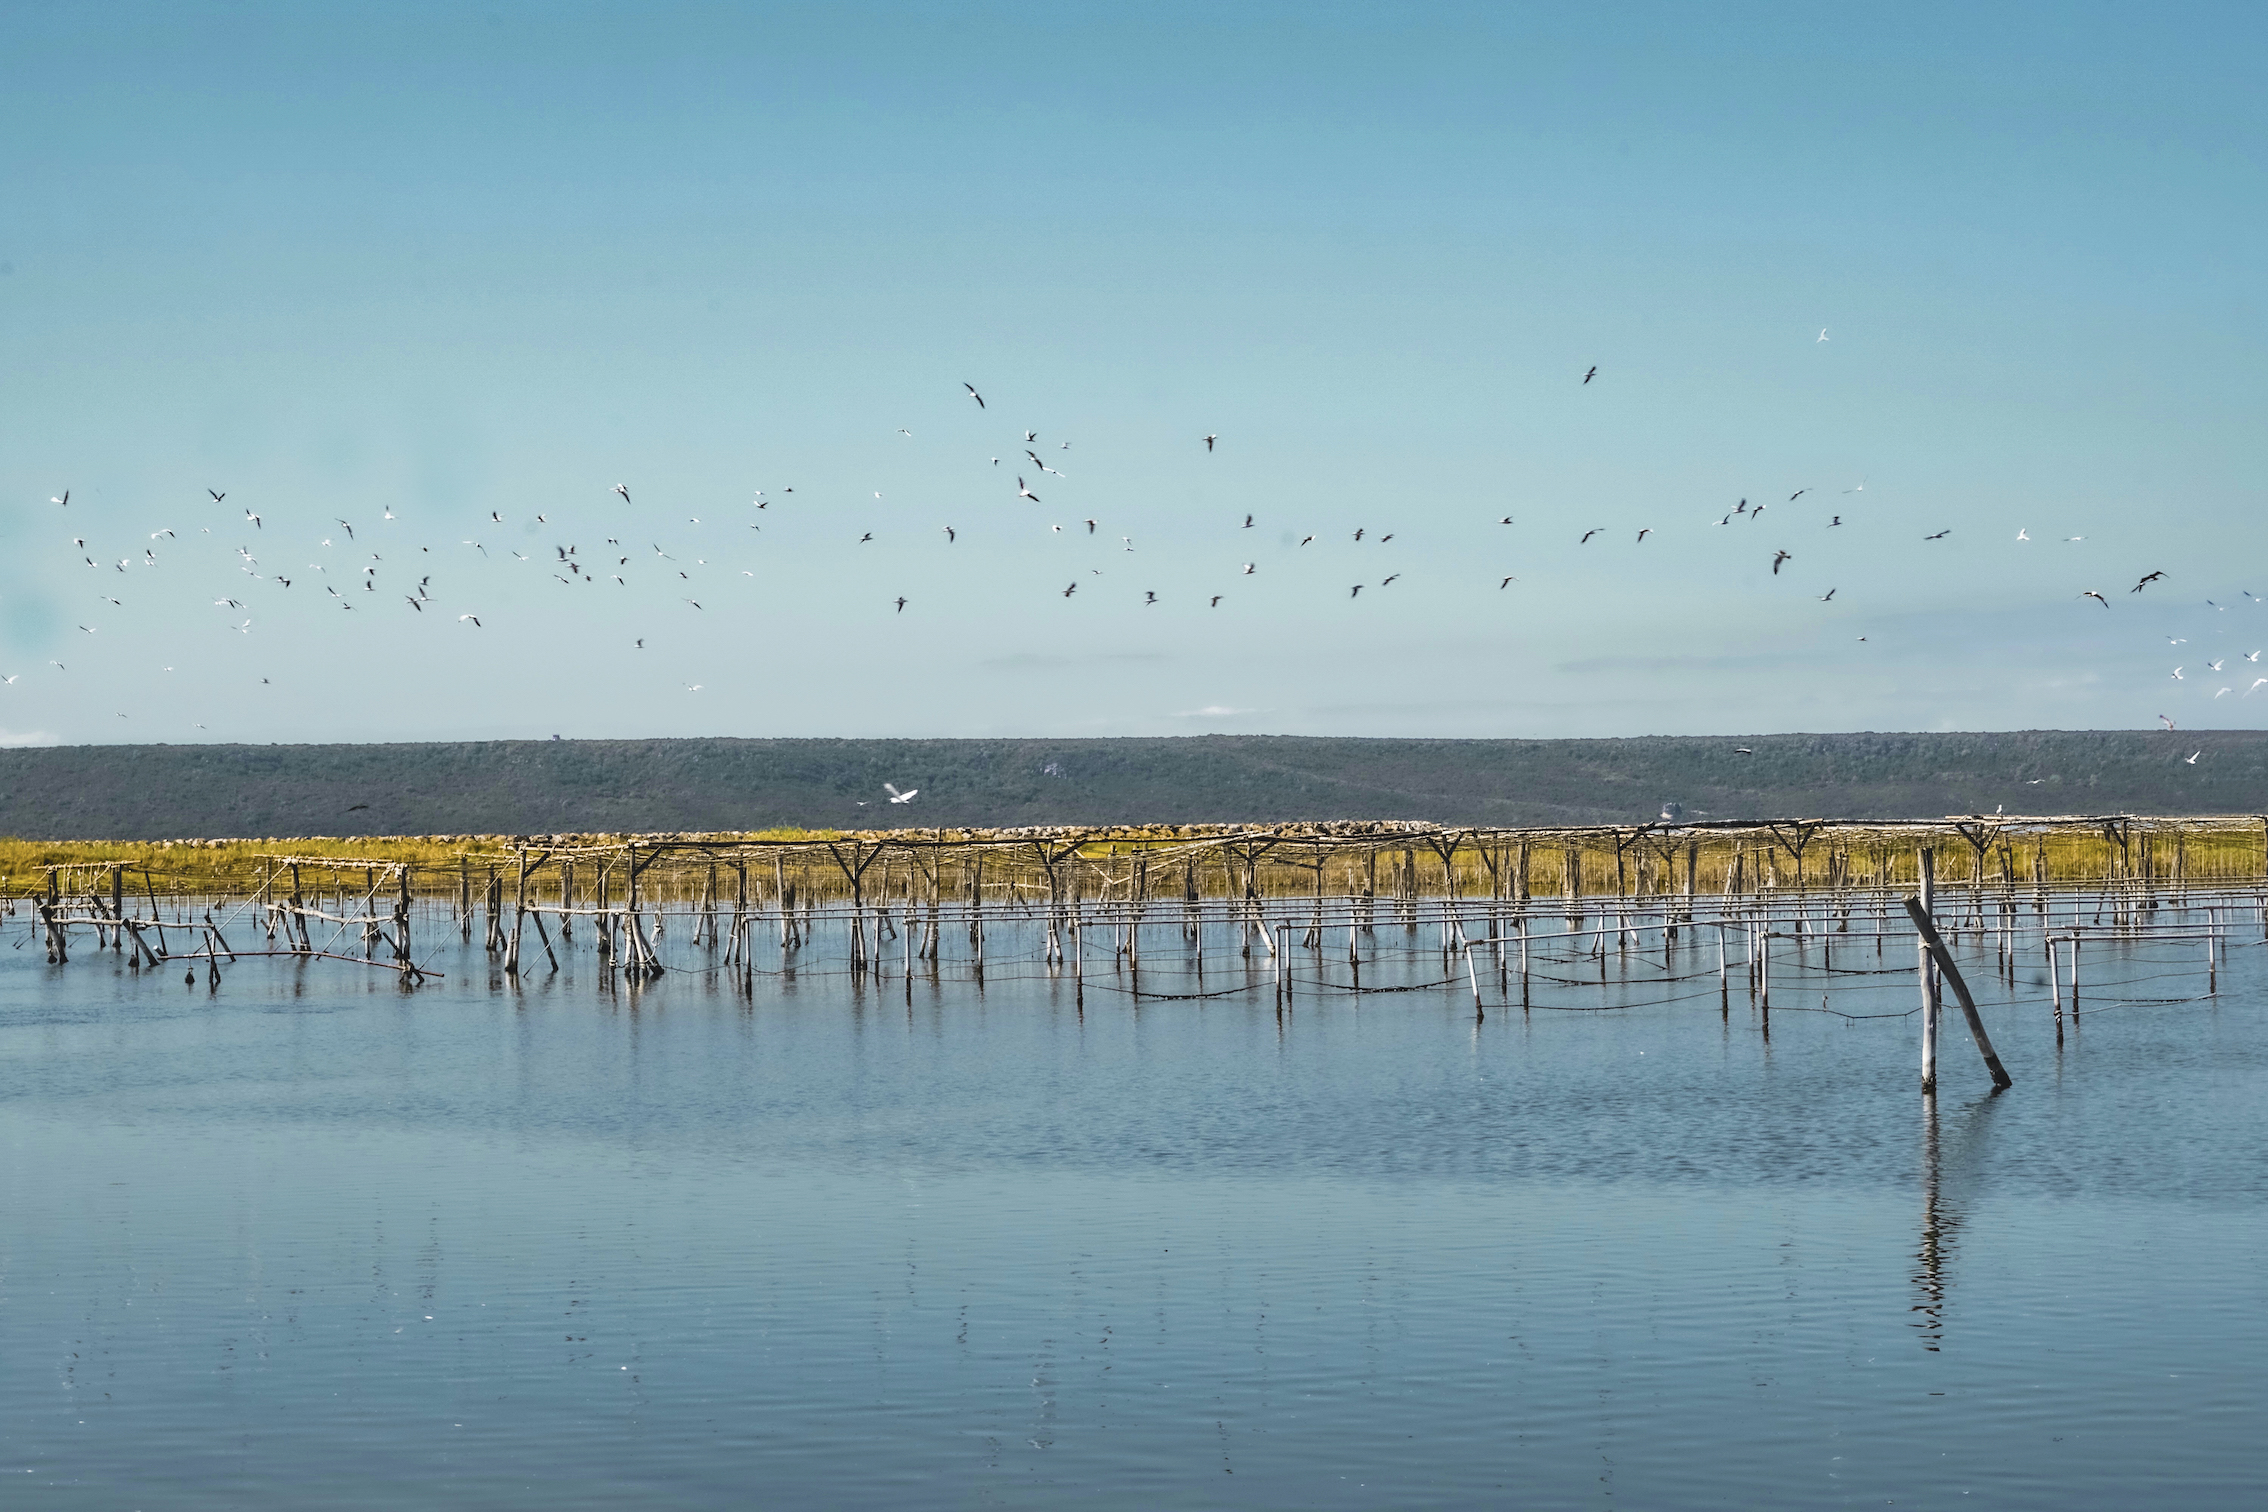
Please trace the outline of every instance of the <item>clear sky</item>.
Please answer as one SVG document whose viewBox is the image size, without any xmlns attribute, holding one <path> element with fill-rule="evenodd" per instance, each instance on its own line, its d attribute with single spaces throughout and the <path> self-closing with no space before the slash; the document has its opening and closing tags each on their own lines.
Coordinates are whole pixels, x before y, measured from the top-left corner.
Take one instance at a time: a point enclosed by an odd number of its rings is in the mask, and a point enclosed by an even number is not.
<svg viewBox="0 0 2268 1512">
<path fill-rule="evenodd" d="M 9 5 L 0 22 L 0 675 L 8 743 L 586 736 L 1279 733 L 1487 736 L 2263 723 L 2268 634 L 2263 397 L 2267 13 L 2255 6 L 435 5 Z"/>
</svg>

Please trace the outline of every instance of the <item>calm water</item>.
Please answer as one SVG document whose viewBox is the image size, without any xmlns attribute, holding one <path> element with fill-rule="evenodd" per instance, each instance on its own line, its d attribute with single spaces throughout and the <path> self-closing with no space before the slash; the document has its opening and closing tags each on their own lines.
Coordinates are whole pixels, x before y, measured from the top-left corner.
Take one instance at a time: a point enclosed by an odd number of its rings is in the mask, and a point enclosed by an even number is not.
<svg viewBox="0 0 2268 1512">
<path fill-rule="evenodd" d="M 1776 1011 L 1767 1045 L 1742 994 L 1721 1021 L 1713 981 L 1665 989 L 1658 955 L 1605 994 L 1552 985 L 1557 1005 L 1653 1001 L 1615 1013 L 1497 1010 L 1476 1026 L 1466 991 L 1300 998 L 1280 1024 L 1268 998 L 1146 1003 L 1025 974 L 856 993 L 838 977 L 760 978 L 752 1003 L 698 973 L 604 993 L 587 959 L 509 992 L 451 938 L 444 982 L 407 994 L 351 965 L 243 962 L 215 994 L 170 972 L 135 979 L 90 949 L 56 972 L 30 948 L 0 951 L 0 1503 L 20 1507 L 1499 1506 L 2255 1507 L 2268 1497 L 2268 996 L 2260 950 L 2240 948 L 2212 1003 L 2101 1006 L 2058 1048 L 2045 1006 L 1987 1005 L 2017 1087 L 1995 1099 L 1954 1017 L 1934 1114 L 1915 1092 L 1915 1022 Z M 2090 993 L 2143 997 L 2202 991 L 2194 947 L 2090 956 Z M 1776 1000 L 1880 1013 L 1908 1007 L 1907 978 L 1810 979 L 1776 966 Z"/>
</svg>

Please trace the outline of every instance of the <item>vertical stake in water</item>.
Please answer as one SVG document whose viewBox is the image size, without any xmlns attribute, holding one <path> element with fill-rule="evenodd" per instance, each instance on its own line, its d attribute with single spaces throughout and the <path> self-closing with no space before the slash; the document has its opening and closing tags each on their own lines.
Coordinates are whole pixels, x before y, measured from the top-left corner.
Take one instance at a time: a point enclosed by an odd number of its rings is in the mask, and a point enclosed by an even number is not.
<svg viewBox="0 0 2268 1512">
<path fill-rule="evenodd" d="M 1921 1089 L 1926 1095 L 1936 1091 L 1936 1066 L 1940 997 L 1934 962 L 1924 941 L 1916 945 L 1922 1022 L 1921 1067 Z M 1934 905 L 1934 851 L 1927 846 L 1918 851 L 1918 888 L 1920 905 L 1925 913 L 1932 912 Z"/>
</svg>

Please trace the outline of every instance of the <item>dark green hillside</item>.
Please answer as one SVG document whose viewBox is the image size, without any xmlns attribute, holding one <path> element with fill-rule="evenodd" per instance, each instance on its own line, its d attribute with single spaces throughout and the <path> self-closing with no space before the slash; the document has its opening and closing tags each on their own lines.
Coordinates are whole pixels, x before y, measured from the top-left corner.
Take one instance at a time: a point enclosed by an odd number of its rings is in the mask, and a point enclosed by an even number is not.
<svg viewBox="0 0 2268 1512">
<path fill-rule="evenodd" d="M 1475 741 L 1263 737 L 1091 740 L 670 740 L 274 746 L 56 747 L 0 751 L 0 832 L 33 839 L 662 830 L 1159 821 L 1399 818 L 1518 824 L 1642 821 L 1674 798 L 1690 817 L 1912 817 L 1971 811 L 2221 813 L 2268 809 L 2268 734 L 2021 732 L 1999 734 L 1864 734 L 1603 740 Z M 911 806 L 887 805 L 883 782 L 921 789 Z"/>
</svg>

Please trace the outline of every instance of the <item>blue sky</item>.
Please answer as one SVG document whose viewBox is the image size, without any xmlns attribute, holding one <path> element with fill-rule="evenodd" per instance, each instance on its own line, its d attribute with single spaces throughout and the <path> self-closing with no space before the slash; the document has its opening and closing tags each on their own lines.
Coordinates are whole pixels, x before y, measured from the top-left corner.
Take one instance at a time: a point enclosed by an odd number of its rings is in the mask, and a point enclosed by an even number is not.
<svg viewBox="0 0 2268 1512">
<path fill-rule="evenodd" d="M 2268 716 L 2264 541 L 2261 13 L 2233 7 L 609 6 L 11 7 L 0 18 L 0 660 L 5 741 L 371 740 L 521 736 L 1286 733 L 1473 736 L 2250 724 Z"/>
</svg>

